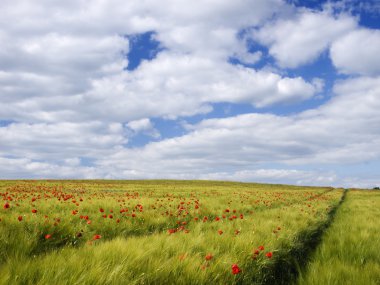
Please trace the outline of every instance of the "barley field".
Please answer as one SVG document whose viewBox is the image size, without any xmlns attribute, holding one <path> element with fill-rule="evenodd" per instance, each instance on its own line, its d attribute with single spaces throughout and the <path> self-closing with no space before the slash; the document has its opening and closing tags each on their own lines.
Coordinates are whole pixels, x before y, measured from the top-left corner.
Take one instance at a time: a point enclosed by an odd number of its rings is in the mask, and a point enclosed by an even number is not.
<svg viewBox="0 0 380 285">
<path fill-rule="evenodd" d="M 204 181 L 169 181 L 165 180 L 137 181 L 114 181 L 100 180 L 78 181 L 20 181 L 0 181 L 0 197 L 2 204 L 0 211 L 0 284 L 293 284 L 379 284 L 379 248 L 379 228 L 375 218 L 379 216 L 380 197 L 379 192 L 345 190 L 328 187 L 301 187 L 282 185 Z"/>
</svg>

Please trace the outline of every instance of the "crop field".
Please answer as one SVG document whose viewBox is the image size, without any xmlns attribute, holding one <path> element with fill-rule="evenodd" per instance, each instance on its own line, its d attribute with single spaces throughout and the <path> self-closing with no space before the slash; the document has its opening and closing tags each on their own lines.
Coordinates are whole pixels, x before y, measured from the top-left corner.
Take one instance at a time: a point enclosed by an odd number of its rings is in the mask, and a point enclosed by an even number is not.
<svg viewBox="0 0 380 285">
<path fill-rule="evenodd" d="M 379 284 L 379 271 L 380 233 L 375 220 L 379 218 L 380 193 L 317 187 L 302 187 L 279 185 L 202 181 L 93 181 L 0 181 L 0 198 L 2 202 L 0 213 L 0 284 L 292 284 Z M 330 277 L 335 267 L 343 269 L 346 263 L 358 270 L 350 276 L 340 273 L 342 279 Z M 370 276 L 360 279 L 360 283 L 348 283 L 356 278 L 354 274 Z M 326 281 L 318 282 L 324 276 Z"/>
</svg>

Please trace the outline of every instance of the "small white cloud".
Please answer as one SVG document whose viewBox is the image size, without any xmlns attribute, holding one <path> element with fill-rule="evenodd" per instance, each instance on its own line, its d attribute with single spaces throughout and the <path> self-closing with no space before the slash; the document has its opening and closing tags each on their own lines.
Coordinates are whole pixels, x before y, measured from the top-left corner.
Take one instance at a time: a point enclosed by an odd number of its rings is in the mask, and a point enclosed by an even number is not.
<svg viewBox="0 0 380 285">
<path fill-rule="evenodd" d="M 64 159 L 64 163 L 65 165 L 74 167 L 75 166 L 80 166 L 81 162 L 80 158 L 74 157 L 76 158 L 70 158 Z"/>
<path fill-rule="evenodd" d="M 150 136 L 157 139 L 158 138 L 161 136 L 158 130 L 154 128 L 154 126 L 152 122 L 148 118 L 144 118 L 139 120 L 131 121 L 128 124 L 127 122 L 127 127 L 133 131 L 135 133 L 142 133 Z"/>
</svg>

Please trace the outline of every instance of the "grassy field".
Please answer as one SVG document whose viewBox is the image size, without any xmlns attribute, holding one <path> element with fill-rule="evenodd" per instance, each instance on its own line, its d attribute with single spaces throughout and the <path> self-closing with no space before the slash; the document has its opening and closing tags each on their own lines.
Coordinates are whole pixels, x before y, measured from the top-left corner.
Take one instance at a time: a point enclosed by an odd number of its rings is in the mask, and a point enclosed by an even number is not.
<svg viewBox="0 0 380 285">
<path fill-rule="evenodd" d="M 374 235 L 379 228 L 369 227 L 360 218 L 379 214 L 379 195 L 350 191 L 345 202 L 343 189 L 203 181 L 4 181 L 0 182 L 0 193 L 3 204 L 0 212 L 0 284 L 287 284 L 295 282 L 299 272 L 303 281 L 313 284 L 331 284 L 324 282 L 312 283 L 320 277 L 319 269 L 328 276 L 328 266 L 320 267 L 328 258 L 335 242 L 330 230 L 337 226 L 336 234 L 340 236 L 352 236 L 353 241 L 358 243 L 359 253 L 368 267 L 362 270 L 375 271 L 379 269 L 379 242 Z M 370 240 L 363 236 L 363 228 L 367 230 Z M 375 273 L 368 280 L 375 282 L 378 277 Z M 335 222 L 334 215 L 337 209 L 338 214 Z M 327 228 L 326 239 L 322 234 Z M 317 247 L 317 254 L 312 254 Z M 376 212 L 370 212 L 377 207 Z"/>
<path fill-rule="evenodd" d="M 363 191 L 350 191 L 347 196 L 346 200 L 338 210 L 334 221 L 323 237 L 323 242 L 317 250 L 312 262 L 307 266 L 305 274 L 301 274 L 297 284 L 311 284 L 315 285 L 324 284 L 342 284 L 371 285 L 380 284 L 380 191 L 375 192 Z"/>
</svg>

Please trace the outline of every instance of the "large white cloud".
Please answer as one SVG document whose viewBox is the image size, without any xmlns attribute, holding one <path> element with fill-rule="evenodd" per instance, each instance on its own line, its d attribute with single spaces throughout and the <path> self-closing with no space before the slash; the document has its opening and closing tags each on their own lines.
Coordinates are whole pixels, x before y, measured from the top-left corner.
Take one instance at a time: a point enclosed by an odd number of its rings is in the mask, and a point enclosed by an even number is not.
<svg viewBox="0 0 380 285">
<path fill-rule="evenodd" d="M 330 170 L 335 165 L 352 165 L 374 161 L 380 161 L 380 136 L 378 129 L 380 122 L 380 78 L 363 77 L 342 81 L 334 87 L 336 95 L 326 104 L 318 108 L 287 117 L 270 114 L 248 114 L 218 119 L 208 119 L 194 125 L 187 125 L 189 133 L 182 136 L 150 143 L 143 147 L 129 149 L 124 147 L 123 125 L 117 124 L 99 124 L 77 126 L 73 124 L 49 125 L 50 126 L 14 124 L 1 128 L 3 162 L 8 163 L 9 167 L 5 164 L 4 176 L 11 177 L 10 169 L 15 169 L 22 159 L 18 157 L 28 157 L 20 171 L 31 178 L 42 174 L 48 177 L 54 177 L 56 171 L 62 170 L 59 177 L 151 178 L 190 178 L 240 180 L 289 183 L 369 187 L 376 182 L 374 178 L 352 178 L 349 173 L 345 176 L 344 171 L 339 175 L 333 171 L 323 171 L 323 165 L 331 165 Z M 152 124 L 147 119 L 131 123 L 129 127 L 140 129 Z M 78 157 L 90 157 L 93 161 L 92 166 L 78 165 Z M 310 170 L 301 170 L 306 165 Z"/>
<path fill-rule="evenodd" d="M 282 19 L 277 19 L 267 24 L 262 28 L 254 32 L 253 37 L 269 47 L 269 54 L 275 58 L 279 66 L 293 68 L 312 62 L 336 39 L 355 28 L 357 24 L 355 18 L 346 14 L 333 15 L 329 10 L 325 11 L 317 12 L 309 10 L 302 10 L 293 17 Z"/>
<path fill-rule="evenodd" d="M 125 130 L 120 123 L 111 123 L 107 124 L 100 122 L 68 123 L 63 122 L 52 124 L 40 123 L 36 124 L 18 123 L 13 123 L 0 128 L 1 146 L 0 151 L 0 155 L 4 157 L 17 157 L 38 160 L 43 160 L 60 161 L 69 158 L 84 156 L 82 157 L 97 158 L 109 154 L 118 147 L 128 142 L 124 134 Z"/>
<path fill-rule="evenodd" d="M 0 105 L 0 119 L 39 123 L 44 122 L 55 123 L 63 121 L 80 122 L 84 120 L 126 121 L 158 116 L 172 117 L 185 116 L 207 112 L 212 109 L 210 104 L 218 102 L 247 103 L 262 107 L 278 103 L 291 103 L 311 98 L 318 91 L 317 87 L 301 78 L 288 78 L 272 73 L 235 66 L 228 63 L 229 57 L 233 56 L 250 63 L 259 60 L 260 52 L 248 53 L 245 42 L 236 35 L 241 29 L 261 24 L 286 5 L 281 0 L 261 0 L 226 2 L 204 1 L 170 1 L 164 5 L 153 1 L 131 1 L 127 3 L 118 0 L 81 2 L 69 1 L 60 3 L 42 0 L 37 3 L 1 1 L 0 8 L 5 14 L 1 20 L 0 41 L 2 48 L 0 52 L 0 89 L 2 99 Z M 145 63 L 135 71 L 124 71 L 127 64 L 126 55 L 129 50 L 129 42 L 125 36 L 148 31 L 155 31 L 154 37 L 167 49 L 155 59 Z M 161 107 L 157 108 L 156 99 L 160 97 Z"/>
<path fill-rule="evenodd" d="M 113 169 L 111 173 L 128 176 L 141 176 L 145 173 L 154 176 L 170 177 L 185 174 L 192 177 L 211 177 L 217 173 L 230 173 L 230 175 L 243 169 L 251 171 L 269 164 L 281 164 L 290 167 L 306 165 L 310 166 L 352 164 L 380 160 L 380 134 L 377 129 L 380 124 L 380 116 L 378 111 L 380 107 L 380 78 L 358 78 L 341 82 L 335 86 L 336 96 L 328 103 L 314 110 L 306 111 L 299 114 L 287 117 L 265 114 L 246 114 L 228 118 L 203 120 L 200 124 L 190 126 L 191 132 L 183 136 L 149 144 L 142 148 L 130 150 L 122 149 L 116 152 L 105 160 L 97 160 L 98 167 L 106 169 Z"/>
<path fill-rule="evenodd" d="M 362 28 L 349 33 L 343 37 L 336 40 L 332 45 L 330 52 L 333 63 L 341 73 L 351 74 L 374 75 L 380 75 L 380 59 L 379 55 L 380 45 L 380 31 Z"/>
</svg>

